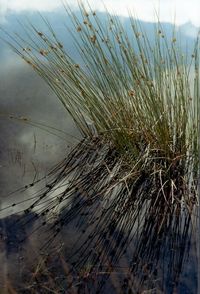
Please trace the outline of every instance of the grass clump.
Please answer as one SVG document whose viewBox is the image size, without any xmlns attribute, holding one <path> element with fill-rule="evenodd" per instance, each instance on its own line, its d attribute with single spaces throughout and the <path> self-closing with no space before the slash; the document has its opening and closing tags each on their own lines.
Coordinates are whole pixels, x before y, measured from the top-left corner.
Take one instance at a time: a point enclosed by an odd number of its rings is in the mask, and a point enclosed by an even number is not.
<svg viewBox="0 0 200 294">
<path fill-rule="evenodd" d="M 103 23 L 96 13 L 80 4 L 81 19 L 77 17 L 67 6 L 66 10 L 74 25 L 74 36 L 76 47 L 82 58 L 80 65 L 70 57 L 47 20 L 43 19 L 48 29 L 48 33 L 42 32 L 32 24 L 26 29 L 27 39 L 17 36 L 11 42 L 12 47 L 50 86 L 74 120 L 83 138 L 67 158 L 49 174 L 49 183 L 25 212 L 29 213 L 33 209 L 43 216 L 51 217 L 50 212 L 59 207 L 59 213 L 56 220 L 51 223 L 52 236 L 46 245 L 52 242 L 64 226 L 75 220 L 82 233 L 79 246 L 74 249 L 68 261 L 74 260 L 71 267 L 81 270 L 87 264 L 91 265 L 88 273 L 111 272 L 133 242 L 135 248 L 128 265 L 129 277 L 135 275 L 133 265 L 138 264 L 136 272 L 143 272 L 144 262 L 140 268 L 137 258 L 146 258 L 149 265 L 157 256 L 151 247 L 156 244 L 157 254 L 164 257 L 166 246 L 169 251 L 173 243 L 186 241 L 192 230 L 188 222 L 198 201 L 197 194 L 197 185 L 199 165 L 199 125 L 200 118 L 199 37 L 197 37 L 191 57 L 183 54 L 175 33 L 175 27 L 170 38 L 166 37 L 161 22 L 155 25 L 154 42 L 149 40 L 139 21 L 130 16 L 131 33 L 127 33 L 117 17 L 107 14 L 107 24 Z M 167 276 L 174 274 L 177 278 L 180 273 L 174 269 L 182 263 L 183 255 L 177 257 L 171 256 L 169 260 L 173 259 L 171 271 Z M 131 277 L 127 287 L 133 290 L 133 281 Z M 172 243 L 167 234 L 177 235 Z M 146 248 L 141 253 L 141 245 L 146 242 Z M 143 277 L 137 285 L 144 283 Z M 152 273 L 156 269 L 150 266 Z M 98 285 L 102 288 L 102 279 Z"/>
</svg>

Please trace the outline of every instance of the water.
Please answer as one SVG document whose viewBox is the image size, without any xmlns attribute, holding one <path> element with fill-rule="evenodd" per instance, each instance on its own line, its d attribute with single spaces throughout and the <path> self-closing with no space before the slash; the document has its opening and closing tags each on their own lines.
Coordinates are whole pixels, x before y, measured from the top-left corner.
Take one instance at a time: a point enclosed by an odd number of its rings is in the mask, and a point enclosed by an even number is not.
<svg viewBox="0 0 200 294">
<path fill-rule="evenodd" d="M 70 149 L 77 141 L 80 136 L 69 116 L 56 98 L 39 77 L 35 74 L 22 62 L 16 56 L 8 54 L 7 58 L 2 61 L 0 72 L 0 108 L 1 116 L 0 131 L 1 135 L 0 146 L 0 186 L 1 196 L 0 203 L 1 209 L 15 203 L 27 199 L 33 191 L 29 189 L 25 194 L 20 193 L 8 194 L 34 181 L 48 173 L 49 169 L 63 159 L 63 154 L 66 156 Z M 1 238 L 0 245 L 1 248 L 0 261 L 2 265 L 0 272 L 0 293 L 7 293 L 5 288 L 7 282 L 15 284 L 14 289 L 17 281 L 26 280 L 26 276 L 37 266 L 37 249 L 44 239 L 44 236 L 38 243 L 38 236 L 32 236 L 21 245 L 20 239 L 30 235 L 30 231 L 36 224 L 34 221 L 24 228 L 19 225 L 13 227 L 12 223 L 21 218 L 14 215 L 10 218 L 4 218 L 9 214 L 15 214 L 15 206 L 9 209 L 1 212 L 0 231 Z M 31 118 L 32 121 L 43 122 L 67 133 L 71 134 L 77 138 L 58 132 L 55 132 L 59 137 L 53 135 L 44 130 L 39 129 L 19 120 L 9 119 L 10 115 L 20 116 Z M 27 203 L 23 203 L 18 206 L 18 210 L 23 210 Z M 21 270 L 16 271 L 20 266 Z"/>
</svg>

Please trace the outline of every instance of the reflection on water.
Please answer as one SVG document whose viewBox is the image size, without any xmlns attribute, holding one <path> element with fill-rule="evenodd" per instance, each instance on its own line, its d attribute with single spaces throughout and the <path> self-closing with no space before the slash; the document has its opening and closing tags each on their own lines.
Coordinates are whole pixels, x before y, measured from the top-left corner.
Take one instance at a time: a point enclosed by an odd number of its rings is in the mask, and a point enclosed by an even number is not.
<svg viewBox="0 0 200 294">
<path fill-rule="evenodd" d="M 36 228 L 33 220 L 38 218 L 34 215 L 30 215 L 33 221 L 26 220 L 27 224 L 26 229 L 28 233 L 24 230 L 25 226 L 20 226 L 17 217 L 9 218 L 3 220 L 0 225 L 1 235 L 1 254 L 1 260 L 5 266 L 1 268 L 1 288 L 7 277 L 16 289 L 21 289 L 19 293 L 27 293 L 24 289 L 31 290 L 35 293 L 41 289 L 41 285 L 47 286 L 51 289 L 67 289 L 75 293 L 143 293 L 142 291 L 149 290 L 149 293 L 197 293 L 197 279 L 196 272 L 197 262 L 194 252 L 194 246 L 191 234 L 191 224 L 189 218 L 184 221 L 185 230 L 181 230 L 171 224 L 163 227 L 163 231 L 158 237 L 155 225 L 158 220 L 147 215 L 144 228 L 139 233 L 138 238 L 130 243 L 126 251 L 115 265 L 108 264 L 102 265 L 96 264 L 98 271 L 94 268 L 91 271 L 91 264 L 88 263 L 77 271 L 74 265 L 77 261 L 71 257 L 71 251 L 77 237 L 83 236 L 77 229 L 75 225 L 67 229 L 64 226 L 60 239 L 54 247 L 54 251 L 42 250 L 40 256 L 37 255 L 37 251 L 46 237 L 50 237 L 45 230 L 40 230 L 40 244 L 37 240 L 38 236 L 34 236 L 30 237 L 30 232 Z M 106 239 L 105 243 L 101 250 L 106 250 Z M 20 242 L 24 237 L 28 237 L 26 241 Z M 113 244 L 118 245 L 116 238 Z M 20 266 L 21 271 L 15 271 Z M 65 245 L 61 247 L 61 240 Z M 50 278 L 54 279 L 50 284 Z M 40 220 L 41 225 L 44 220 Z M 41 293 L 49 293 L 45 291 Z"/>
<path fill-rule="evenodd" d="M 37 75 L 32 72 L 24 63 L 18 61 L 18 56 L 14 60 L 13 56 L 11 61 L 9 57 L 3 62 L 0 71 L 0 130 L 1 135 L 0 146 L 0 179 L 1 199 L 2 205 L 6 205 L 6 196 L 10 191 L 14 190 L 33 179 L 36 172 L 38 177 L 45 174 L 51 166 L 62 158 L 63 154 L 68 152 L 68 147 L 77 142 L 77 139 L 69 135 L 80 137 L 73 124 L 73 123 L 62 106 L 50 90 Z M 45 123 L 49 126 L 52 126 L 69 134 L 68 135 L 45 127 L 43 131 L 41 126 L 34 127 L 24 120 L 9 119 L 11 114 L 14 117 L 21 117 L 30 118 L 32 122 Z"/>
<path fill-rule="evenodd" d="M 21 189 L 20 194 L 26 193 L 32 189 L 32 195 L 31 203 L 26 204 L 26 208 L 21 216 L 14 215 L 3 219 L 1 223 L 1 233 L 5 256 L 12 261 L 23 264 L 23 269 L 17 283 L 11 279 L 14 285 L 21 287 L 18 283 L 23 280 L 35 294 L 43 285 L 71 293 L 144 293 L 179 293 L 197 293 L 197 266 L 195 236 L 196 226 L 195 207 L 190 207 L 190 212 L 179 203 L 170 208 L 162 200 L 157 202 L 156 197 L 148 197 L 148 191 L 151 184 L 144 174 L 133 186 L 132 182 L 127 190 L 121 185 L 109 192 L 106 187 L 115 186 L 115 177 L 118 172 L 118 156 L 115 150 L 95 139 L 93 143 L 84 141 L 66 158 L 54 167 L 45 178 L 30 184 Z M 33 270 L 34 260 L 27 256 L 29 250 L 33 251 L 34 258 L 37 262 Z M 132 194 L 132 201 L 126 205 L 127 191 Z M 19 211 L 20 209 L 16 202 L 11 204 Z M 16 252 L 19 257 L 20 261 L 16 261 Z M 40 262 L 42 266 L 38 269 Z"/>
</svg>

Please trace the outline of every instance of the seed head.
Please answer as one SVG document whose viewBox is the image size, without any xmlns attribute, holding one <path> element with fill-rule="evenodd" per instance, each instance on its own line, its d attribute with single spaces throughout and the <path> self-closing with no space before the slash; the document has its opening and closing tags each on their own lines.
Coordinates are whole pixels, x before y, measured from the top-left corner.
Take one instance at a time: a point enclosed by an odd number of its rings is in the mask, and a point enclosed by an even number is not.
<svg viewBox="0 0 200 294">
<path fill-rule="evenodd" d="M 51 49 L 56 51 L 57 49 L 55 46 L 51 45 L 50 46 Z"/>
<path fill-rule="evenodd" d="M 94 36 L 90 36 L 92 37 L 90 38 L 92 43 L 95 43 L 97 38 L 96 39 L 96 35 L 92 35 Z"/>
<path fill-rule="evenodd" d="M 31 64 L 33 63 L 29 60 L 26 60 L 27 64 L 33 65 Z"/>
<path fill-rule="evenodd" d="M 27 51 L 25 52 L 30 51 L 31 51 L 31 48 L 26 47 L 28 48 L 23 48 L 23 51 Z"/>
<path fill-rule="evenodd" d="M 84 90 L 81 90 L 80 93 L 83 97 L 85 94 Z"/>
<path fill-rule="evenodd" d="M 131 89 L 128 93 L 129 96 L 131 97 L 135 96 L 135 92 L 132 90 Z"/>
<path fill-rule="evenodd" d="M 49 53 L 45 50 L 41 49 L 39 52 L 42 56 L 45 56 Z"/>
</svg>

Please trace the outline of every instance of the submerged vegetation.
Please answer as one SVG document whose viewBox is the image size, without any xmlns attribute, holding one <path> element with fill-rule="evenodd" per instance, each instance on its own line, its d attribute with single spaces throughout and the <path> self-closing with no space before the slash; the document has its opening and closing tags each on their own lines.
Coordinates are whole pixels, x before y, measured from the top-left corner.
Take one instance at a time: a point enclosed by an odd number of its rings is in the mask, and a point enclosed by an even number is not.
<svg viewBox="0 0 200 294">
<path fill-rule="evenodd" d="M 46 225 L 51 233 L 44 246 L 50 246 L 62 229 L 72 223 L 79 228 L 78 241 L 66 261 L 74 281 L 66 286 L 81 293 L 98 293 L 109 278 L 112 285 L 118 283 L 111 277 L 118 266 L 127 270 L 118 286 L 122 289 L 120 293 L 140 293 L 139 291 L 159 288 L 170 294 L 177 286 L 179 277 L 192 232 L 195 228 L 194 211 L 198 203 L 197 191 L 199 166 L 200 98 L 199 51 L 199 35 L 196 41 L 191 55 L 183 54 L 183 50 L 177 39 L 175 26 L 170 38 L 167 37 L 161 23 L 157 22 L 153 41 L 149 39 L 139 22 L 130 16 L 131 33 L 127 33 L 118 17 L 107 14 L 107 23 L 102 23 L 96 12 L 86 8 L 80 3 L 81 19 L 77 17 L 67 6 L 66 10 L 74 25 L 73 38 L 82 59 L 80 65 L 70 57 L 48 21 L 44 19 L 48 32 L 42 32 L 32 24 L 25 28 L 26 40 L 20 36 L 11 37 L 9 44 L 48 84 L 55 93 L 75 122 L 82 135 L 82 140 L 61 163 L 56 166 L 47 176 L 48 183 L 32 198 L 32 202 L 24 212 L 24 220 L 33 211 L 42 216 L 43 220 L 38 229 Z M 32 186 L 27 186 L 21 191 L 25 191 Z M 56 218 L 53 212 L 57 211 Z"/>
</svg>

